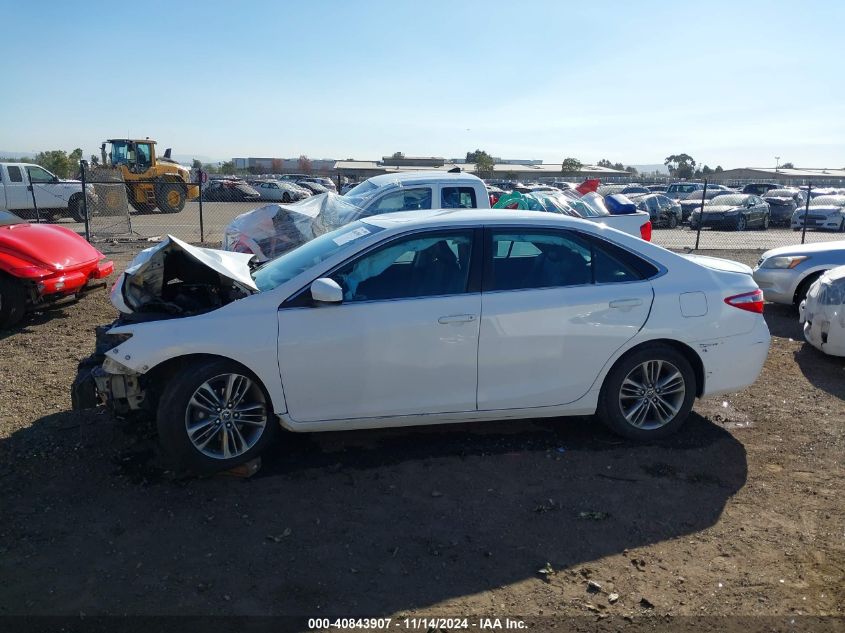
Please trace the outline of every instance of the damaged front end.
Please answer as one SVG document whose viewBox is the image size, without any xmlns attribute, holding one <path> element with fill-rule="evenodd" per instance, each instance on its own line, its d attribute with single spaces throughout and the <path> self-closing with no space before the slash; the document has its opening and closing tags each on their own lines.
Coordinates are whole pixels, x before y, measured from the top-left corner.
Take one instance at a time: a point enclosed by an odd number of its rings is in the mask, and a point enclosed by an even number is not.
<svg viewBox="0 0 845 633">
<path fill-rule="evenodd" d="M 212 311 L 258 292 L 251 275 L 251 267 L 255 259 L 252 255 L 195 247 L 169 235 L 162 243 L 140 252 L 111 289 L 110 300 L 121 314 L 112 324 L 96 327 L 95 353 L 79 363 L 77 375 L 72 386 L 72 405 L 75 410 L 105 405 L 118 414 L 141 410 L 152 410 L 157 400 L 156 374 L 140 373 L 120 363 L 121 357 L 115 350 L 133 335 L 123 327 L 141 325 L 146 322 L 188 317 Z"/>
</svg>

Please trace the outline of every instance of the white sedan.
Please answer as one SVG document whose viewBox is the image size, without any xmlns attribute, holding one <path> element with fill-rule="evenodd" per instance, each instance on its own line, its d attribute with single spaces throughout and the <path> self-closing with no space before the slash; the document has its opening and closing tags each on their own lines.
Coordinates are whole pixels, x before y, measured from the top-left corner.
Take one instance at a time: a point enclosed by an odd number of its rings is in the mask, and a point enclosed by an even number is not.
<svg viewBox="0 0 845 633">
<path fill-rule="evenodd" d="M 250 272 L 248 255 L 196 248 L 173 238 L 141 254 L 113 288 L 113 301 L 127 317 L 98 338 L 99 355 L 83 363 L 74 390 L 75 406 L 106 404 L 118 411 L 141 409 L 156 413 L 161 441 L 183 465 L 199 472 L 226 469 L 259 455 L 279 431 L 322 431 L 476 421 L 596 414 L 614 432 L 637 441 L 660 438 L 675 432 L 685 421 L 696 397 L 734 391 L 754 382 L 766 358 L 770 337 L 762 315 L 763 297 L 746 266 L 720 259 L 683 257 L 608 227 L 558 214 L 502 210 L 434 210 L 374 216 L 325 234 Z"/>
</svg>

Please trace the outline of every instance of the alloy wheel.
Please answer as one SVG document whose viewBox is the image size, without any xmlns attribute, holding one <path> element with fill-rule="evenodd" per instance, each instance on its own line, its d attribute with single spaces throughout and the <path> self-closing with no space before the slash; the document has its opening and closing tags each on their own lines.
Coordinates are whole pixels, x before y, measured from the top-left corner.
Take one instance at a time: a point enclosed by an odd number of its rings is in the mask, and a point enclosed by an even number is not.
<svg viewBox="0 0 845 633">
<path fill-rule="evenodd" d="M 240 374 L 229 373 L 216 376 L 204 382 L 195 390 L 188 403 L 185 413 L 185 426 L 188 437 L 194 448 L 204 455 L 216 459 L 231 459 L 244 454 L 258 442 L 264 431 L 268 420 L 266 399 L 262 390 L 251 378 Z"/>
<path fill-rule="evenodd" d="M 674 419 L 682 407 L 685 399 L 686 387 L 683 375 L 675 365 L 667 361 L 659 360 L 649 360 L 633 368 L 624 379 L 620 388 L 619 399 L 620 408 L 627 422 L 633 427 L 646 430 L 653 430 L 664 426 Z"/>
</svg>

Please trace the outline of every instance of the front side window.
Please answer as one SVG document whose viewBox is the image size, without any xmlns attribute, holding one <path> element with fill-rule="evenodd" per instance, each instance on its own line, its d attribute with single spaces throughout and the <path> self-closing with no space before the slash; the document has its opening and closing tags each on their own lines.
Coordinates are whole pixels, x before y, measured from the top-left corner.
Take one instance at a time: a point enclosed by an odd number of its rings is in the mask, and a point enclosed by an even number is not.
<svg viewBox="0 0 845 633">
<path fill-rule="evenodd" d="M 8 172 L 9 178 L 11 182 L 23 182 L 21 168 L 16 166 L 8 166 Z"/>
<path fill-rule="evenodd" d="M 372 209 L 370 214 L 381 214 L 402 211 L 407 211 L 431 209 L 432 193 L 430 188 L 402 188 L 397 191 L 387 194 L 377 201 Z"/>
<path fill-rule="evenodd" d="M 151 149 L 151 145 L 144 143 L 138 143 L 137 146 L 137 160 L 139 165 L 144 166 L 149 166 L 152 164 Z"/>
<path fill-rule="evenodd" d="M 28 170 L 30 181 L 34 183 L 46 183 L 53 182 L 53 175 L 43 169 L 39 167 L 29 167 Z"/>
<path fill-rule="evenodd" d="M 472 251 L 472 230 L 464 230 L 406 237 L 389 243 L 345 265 L 331 276 L 343 289 L 344 302 L 403 299 L 457 294 L 467 292 Z"/>
<path fill-rule="evenodd" d="M 556 232 L 492 232 L 492 260 L 487 262 L 488 269 L 485 282 L 485 290 L 494 291 L 571 286 L 637 281 L 658 271 L 645 261 L 638 269 L 638 259 L 621 248 L 570 232 Z"/>
<path fill-rule="evenodd" d="M 445 187 L 441 189 L 441 208 L 476 208 L 476 201 L 475 190 L 471 187 Z"/>
</svg>

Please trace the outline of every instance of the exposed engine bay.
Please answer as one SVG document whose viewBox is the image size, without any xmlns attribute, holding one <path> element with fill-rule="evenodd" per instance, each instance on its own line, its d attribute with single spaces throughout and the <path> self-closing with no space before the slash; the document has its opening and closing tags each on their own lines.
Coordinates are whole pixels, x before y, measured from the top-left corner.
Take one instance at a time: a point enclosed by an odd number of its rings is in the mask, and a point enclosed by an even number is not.
<svg viewBox="0 0 845 633">
<path fill-rule="evenodd" d="M 94 354 L 80 362 L 72 390 L 72 401 L 74 409 L 89 408 L 106 403 L 118 414 L 149 407 L 147 396 L 151 385 L 145 384 L 145 377 L 127 372 L 125 368 L 107 358 L 106 353 L 121 344 L 129 335 L 112 333 L 111 329 L 124 324 L 192 316 L 212 311 L 259 291 L 250 274 L 256 259 L 253 255 L 196 247 L 169 235 L 160 243 L 139 253 L 114 284 L 109 297 L 121 315 L 111 324 L 96 328 L 96 345 Z"/>
<path fill-rule="evenodd" d="M 112 303 L 121 313 L 121 320 L 135 321 L 189 316 L 213 310 L 259 291 L 251 277 L 251 265 L 255 259 L 252 255 L 195 247 L 172 236 L 168 237 L 159 244 L 140 253 L 115 283 L 110 296 Z"/>
</svg>

